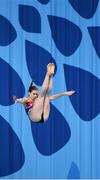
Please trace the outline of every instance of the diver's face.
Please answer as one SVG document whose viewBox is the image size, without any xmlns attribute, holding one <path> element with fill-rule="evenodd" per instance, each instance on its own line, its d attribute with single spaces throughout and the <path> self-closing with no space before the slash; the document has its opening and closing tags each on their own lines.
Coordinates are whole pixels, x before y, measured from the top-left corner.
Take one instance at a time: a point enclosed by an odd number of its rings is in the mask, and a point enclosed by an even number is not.
<svg viewBox="0 0 100 180">
<path fill-rule="evenodd" d="M 29 95 L 32 100 L 38 97 L 38 90 L 32 90 L 29 94 Z"/>
</svg>

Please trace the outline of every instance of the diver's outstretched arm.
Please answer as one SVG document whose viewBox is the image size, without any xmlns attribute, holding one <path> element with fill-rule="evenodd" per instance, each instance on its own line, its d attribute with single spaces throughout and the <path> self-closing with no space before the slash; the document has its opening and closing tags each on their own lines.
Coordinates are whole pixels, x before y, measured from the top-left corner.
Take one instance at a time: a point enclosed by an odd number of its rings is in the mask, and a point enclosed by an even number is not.
<svg viewBox="0 0 100 180">
<path fill-rule="evenodd" d="M 29 98 L 18 98 L 15 96 L 13 96 L 13 101 L 14 99 L 15 103 L 21 103 L 23 104 L 28 101 L 26 100 Z"/>
<path fill-rule="evenodd" d="M 50 101 L 51 100 L 54 100 L 60 97 L 65 96 L 65 95 L 70 96 L 76 92 L 74 91 L 66 91 L 66 92 L 53 95 L 49 96 Z"/>
</svg>

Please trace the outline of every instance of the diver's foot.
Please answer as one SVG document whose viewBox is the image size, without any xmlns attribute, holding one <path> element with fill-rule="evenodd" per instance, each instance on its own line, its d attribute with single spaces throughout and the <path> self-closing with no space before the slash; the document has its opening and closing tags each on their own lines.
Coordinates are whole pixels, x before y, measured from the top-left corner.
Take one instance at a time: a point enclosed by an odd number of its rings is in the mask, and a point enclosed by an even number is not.
<svg viewBox="0 0 100 180">
<path fill-rule="evenodd" d="M 49 63 L 47 66 L 47 71 L 49 75 L 53 75 L 54 73 L 55 67 L 54 63 Z"/>
</svg>

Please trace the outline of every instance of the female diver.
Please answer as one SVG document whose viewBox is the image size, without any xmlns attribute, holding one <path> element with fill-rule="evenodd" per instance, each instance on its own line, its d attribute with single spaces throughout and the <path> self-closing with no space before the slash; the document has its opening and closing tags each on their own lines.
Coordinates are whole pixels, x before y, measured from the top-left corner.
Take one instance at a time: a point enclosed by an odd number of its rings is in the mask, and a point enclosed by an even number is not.
<svg viewBox="0 0 100 180">
<path fill-rule="evenodd" d="M 44 122 L 48 120 L 50 109 L 50 100 L 54 100 L 58 98 L 59 97 L 67 95 L 69 96 L 75 93 L 75 91 L 69 91 L 62 93 L 53 95 L 49 95 L 50 90 L 52 89 L 52 85 L 53 77 L 55 66 L 53 63 L 49 63 L 47 66 L 47 71 L 41 90 L 39 94 L 38 92 L 38 88 L 36 86 L 32 86 L 33 82 L 33 80 L 30 86 L 28 91 L 29 95 L 28 97 L 20 98 L 15 97 L 17 96 L 13 96 L 13 100 L 16 102 L 24 104 L 25 110 L 30 120 L 32 120 L 34 122 Z"/>
</svg>

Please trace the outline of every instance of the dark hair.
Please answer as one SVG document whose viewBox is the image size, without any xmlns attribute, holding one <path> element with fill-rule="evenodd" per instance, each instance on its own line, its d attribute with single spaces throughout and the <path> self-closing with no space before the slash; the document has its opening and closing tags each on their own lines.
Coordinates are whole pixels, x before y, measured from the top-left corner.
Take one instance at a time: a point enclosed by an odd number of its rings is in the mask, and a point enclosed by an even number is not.
<svg viewBox="0 0 100 180">
<path fill-rule="evenodd" d="M 33 90 L 37 90 L 39 89 L 35 86 L 33 86 L 33 79 L 29 87 L 28 92 L 30 92 L 30 94 Z"/>
</svg>

